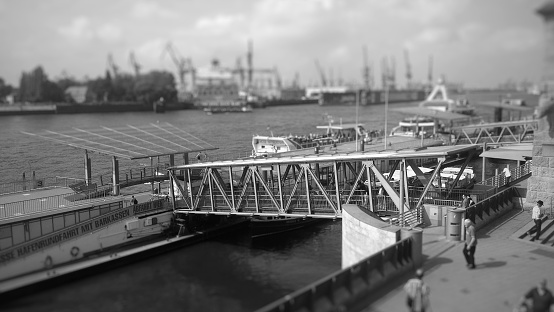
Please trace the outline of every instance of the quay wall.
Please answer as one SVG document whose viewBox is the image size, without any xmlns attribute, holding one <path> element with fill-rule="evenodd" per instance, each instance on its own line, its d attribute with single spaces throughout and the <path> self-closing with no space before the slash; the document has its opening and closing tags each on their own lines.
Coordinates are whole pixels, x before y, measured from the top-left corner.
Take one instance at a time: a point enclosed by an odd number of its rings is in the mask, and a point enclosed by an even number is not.
<svg viewBox="0 0 554 312">
<path fill-rule="evenodd" d="M 342 220 L 342 269 L 348 267 L 368 257 L 368 256 L 378 252 L 394 244 L 400 240 L 401 232 L 401 228 L 387 223 L 377 219 L 355 205 L 343 205 Z"/>
<path fill-rule="evenodd" d="M 258 310 L 262 312 L 313 311 L 348 311 L 359 310 L 378 296 L 383 286 L 400 278 L 420 267 L 422 263 L 422 230 L 407 230 L 378 220 L 356 205 L 343 205 L 342 221 L 343 225 L 343 269 L 298 290 Z"/>
</svg>

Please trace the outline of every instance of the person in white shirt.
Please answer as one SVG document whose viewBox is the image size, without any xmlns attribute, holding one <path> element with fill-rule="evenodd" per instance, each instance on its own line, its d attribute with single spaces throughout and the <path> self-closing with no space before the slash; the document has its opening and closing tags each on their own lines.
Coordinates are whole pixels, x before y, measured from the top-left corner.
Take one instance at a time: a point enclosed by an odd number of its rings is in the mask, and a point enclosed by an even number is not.
<svg viewBox="0 0 554 312">
<path fill-rule="evenodd" d="M 534 232 L 536 232 L 536 234 L 534 240 L 539 240 L 541 230 L 542 222 L 542 216 L 543 216 L 541 208 L 543 205 L 543 201 L 538 199 L 537 204 L 537 205 L 533 207 L 532 212 L 532 218 L 536 226 L 527 233 L 530 235 Z"/>
<path fill-rule="evenodd" d="M 506 179 L 506 184 L 510 182 L 511 178 L 511 174 L 510 169 L 508 164 L 503 170 L 503 172 L 502 172 L 504 175 Z"/>
</svg>

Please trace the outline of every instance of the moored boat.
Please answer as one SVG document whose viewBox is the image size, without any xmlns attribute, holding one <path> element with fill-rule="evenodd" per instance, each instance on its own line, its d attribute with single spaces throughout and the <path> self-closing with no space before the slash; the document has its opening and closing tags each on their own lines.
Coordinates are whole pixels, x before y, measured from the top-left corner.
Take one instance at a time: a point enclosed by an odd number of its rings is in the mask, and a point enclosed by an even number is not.
<svg viewBox="0 0 554 312">
<path fill-rule="evenodd" d="M 378 131 L 367 131 L 362 124 L 349 123 L 336 125 L 330 123 L 327 125 L 315 127 L 318 129 L 325 130 L 325 133 L 320 133 L 304 135 L 272 136 L 254 135 L 252 139 L 252 157 L 266 156 L 277 153 L 289 152 L 294 150 L 318 147 L 355 141 L 357 132 L 358 140 L 362 140 L 366 143 L 370 143 L 382 136 Z"/>
</svg>

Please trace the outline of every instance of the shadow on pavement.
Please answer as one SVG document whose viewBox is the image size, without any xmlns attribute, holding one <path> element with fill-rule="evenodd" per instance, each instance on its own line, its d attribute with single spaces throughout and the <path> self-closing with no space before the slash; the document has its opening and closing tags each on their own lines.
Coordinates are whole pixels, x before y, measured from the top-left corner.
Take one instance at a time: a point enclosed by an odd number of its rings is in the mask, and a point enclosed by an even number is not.
<svg viewBox="0 0 554 312">
<path fill-rule="evenodd" d="M 507 264 L 507 262 L 505 261 L 490 261 L 492 262 L 487 262 L 479 264 L 476 265 L 476 269 L 486 268 L 490 268 L 503 266 Z"/>
</svg>

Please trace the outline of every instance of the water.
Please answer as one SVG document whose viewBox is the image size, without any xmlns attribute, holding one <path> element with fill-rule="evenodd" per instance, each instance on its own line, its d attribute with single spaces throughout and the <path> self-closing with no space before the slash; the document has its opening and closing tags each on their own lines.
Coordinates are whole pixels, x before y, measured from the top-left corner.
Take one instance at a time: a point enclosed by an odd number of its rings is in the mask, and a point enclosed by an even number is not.
<svg viewBox="0 0 554 312">
<path fill-rule="evenodd" d="M 261 241 L 252 241 L 245 233 L 188 247 L 27 296 L 2 306 L 2 311 L 161 311 L 250 311 L 261 307 L 293 291 L 340 269 L 341 257 L 341 222 L 330 222 Z M 219 153 L 243 153 L 251 150 L 251 139 L 253 134 L 303 134 L 320 132 L 314 127 L 327 124 L 327 115 L 332 115 L 336 124 L 355 122 L 356 108 L 352 106 L 334 106 L 303 105 L 256 109 L 253 113 L 205 115 L 202 111 L 186 110 L 157 114 L 149 112 L 98 114 L 11 116 L 0 117 L 0 183 L 10 182 L 21 178 L 23 172 L 35 171 L 38 177 L 66 176 L 83 178 L 84 174 L 84 151 L 24 134 L 22 132 L 39 133 L 45 130 L 60 131 L 76 128 L 117 127 L 123 125 L 139 125 L 149 123 L 168 122 L 219 147 Z M 369 130 L 383 129 L 385 125 L 385 105 L 359 107 L 359 120 Z M 109 172 L 111 164 L 110 157 L 93 153 L 91 157 L 93 174 Z M 404 115 L 389 111 L 387 129 L 392 129 Z M 137 165 L 137 162 L 121 161 L 121 167 Z M 407 104 L 391 104 L 398 107 Z"/>
<path fill-rule="evenodd" d="M 157 311 L 161 310 L 206 311 L 252 311 L 340 269 L 341 261 L 341 222 L 329 222 L 269 239 L 252 241 L 246 233 L 195 245 L 33 294 L 1 306 L 3 311 Z M 320 132 L 315 126 L 327 124 L 326 114 L 332 115 L 337 123 L 355 122 L 355 107 L 321 107 L 315 105 L 262 108 L 246 114 L 216 114 L 209 116 L 200 111 L 188 110 L 157 114 L 146 112 L 111 114 L 46 115 L 36 116 L 12 116 L 0 117 L 2 128 L 0 135 L 0 183 L 10 182 L 21 178 L 23 172 L 35 171 L 38 177 L 66 176 L 71 177 L 84 177 L 84 151 L 24 134 L 22 132 L 39 133 L 45 130 L 62 131 L 75 127 L 81 129 L 162 122 L 168 122 L 204 139 L 221 148 L 220 153 L 237 153 L 251 150 L 252 134 L 303 134 Z M 359 108 L 359 119 L 369 129 L 384 128 L 384 106 Z M 110 171 L 110 157 L 94 153 L 89 155 L 92 159 L 93 174 Z M 390 114 L 389 130 L 401 116 Z M 122 161 L 121 166 L 132 165 L 129 161 Z"/>
</svg>

